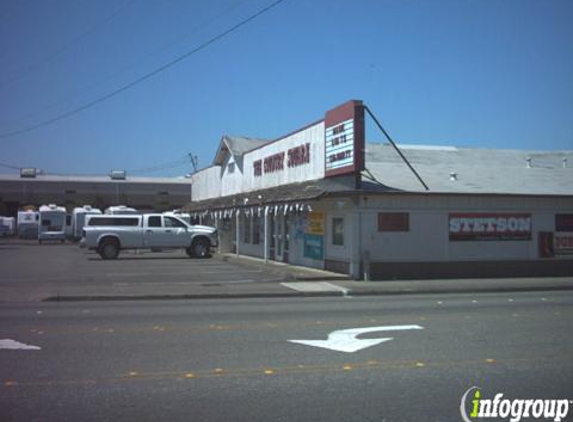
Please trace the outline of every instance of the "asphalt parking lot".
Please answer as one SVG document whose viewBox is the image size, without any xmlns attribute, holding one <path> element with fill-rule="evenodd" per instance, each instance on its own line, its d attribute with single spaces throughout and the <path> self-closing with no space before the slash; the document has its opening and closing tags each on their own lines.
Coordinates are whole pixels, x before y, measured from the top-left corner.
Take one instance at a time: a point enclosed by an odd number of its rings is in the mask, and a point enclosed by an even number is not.
<svg viewBox="0 0 573 422">
<path fill-rule="evenodd" d="M 17 239 L 9 239 L 0 241 L 0 288 L 3 301 L 35 301 L 58 296 L 65 290 L 67 294 L 87 295 L 96 293 L 103 288 L 119 293 L 128 293 L 134 287 L 155 294 L 169 293 L 173 289 L 180 290 L 186 286 L 199 287 L 210 289 L 248 283 L 265 283 L 282 280 L 284 276 L 262 268 L 229 261 L 217 256 L 206 259 L 189 258 L 184 250 L 164 252 L 137 251 L 122 251 L 118 260 L 104 261 L 94 252 L 82 249 L 76 244 L 47 243 L 40 245 L 34 241 L 25 241 Z"/>
<path fill-rule="evenodd" d="M 0 239 L 0 303 L 54 301 L 133 300 L 261 298 L 325 296 L 380 296 L 429 293 L 433 294 L 478 292 L 500 293 L 505 292 L 573 290 L 573 277 L 534 277 L 530 278 L 411 280 L 372 282 L 351 280 L 347 275 L 291 265 L 231 254 L 215 254 L 209 259 L 189 258 L 183 250 L 164 252 L 137 251 L 122 251 L 118 260 L 104 261 L 94 252 L 79 248 L 77 244 L 48 243 L 40 245 L 35 241 L 25 241 L 17 239 Z"/>
</svg>

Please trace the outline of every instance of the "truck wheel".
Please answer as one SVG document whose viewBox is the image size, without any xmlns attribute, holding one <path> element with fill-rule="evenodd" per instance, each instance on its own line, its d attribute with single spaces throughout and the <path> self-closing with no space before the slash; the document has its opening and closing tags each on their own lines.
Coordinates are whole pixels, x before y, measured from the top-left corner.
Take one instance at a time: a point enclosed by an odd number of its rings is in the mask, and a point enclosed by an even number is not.
<svg viewBox="0 0 573 422">
<path fill-rule="evenodd" d="M 112 259 L 116 259 L 119 253 L 119 248 L 117 242 L 113 240 L 104 240 L 101 244 L 99 248 L 99 253 L 103 260 L 107 260 Z"/>
<path fill-rule="evenodd" d="M 191 251 L 193 256 L 199 258 L 206 258 L 209 256 L 210 250 L 210 243 L 208 239 L 202 237 L 200 238 L 195 240 L 192 245 L 191 247 Z"/>
</svg>

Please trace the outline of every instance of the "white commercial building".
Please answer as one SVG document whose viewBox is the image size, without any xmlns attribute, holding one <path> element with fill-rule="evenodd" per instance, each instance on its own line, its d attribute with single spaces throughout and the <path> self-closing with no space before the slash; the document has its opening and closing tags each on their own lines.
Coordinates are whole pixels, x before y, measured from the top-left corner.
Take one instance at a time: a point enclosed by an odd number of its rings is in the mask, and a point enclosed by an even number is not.
<svg viewBox="0 0 573 422">
<path fill-rule="evenodd" d="M 573 151 L 546 152 L 445 147 L 405 146 L 366 143 L 364 119 L 371 112 L 359 101 L 350 101 L 327 112 L 323 119 L 273 141 L 224 136 L 215 154 L 213 165 L 192 175 L 192 201 L 185 210 L 219 228 L 220 250 L 345 273 L 355 278 L 410 278 L 535 275 L 573 275 L 573 167 Z"/>
</svg>

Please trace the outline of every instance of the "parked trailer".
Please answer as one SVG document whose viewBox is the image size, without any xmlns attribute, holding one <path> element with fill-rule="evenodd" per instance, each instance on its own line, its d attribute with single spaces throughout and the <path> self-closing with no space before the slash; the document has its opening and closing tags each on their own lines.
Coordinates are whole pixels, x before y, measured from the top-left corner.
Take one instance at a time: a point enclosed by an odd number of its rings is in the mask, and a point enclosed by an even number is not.
<svg viewBox="0 0 573 422">
<path fill-rule="evenodd" d="M 72 216 L 72 238 L 75 240 L 79 240 L 82 236 L 82 231 L 83 227 L 87 224 L 86 220 L 87 216 L 92 215 L 101 215 L 102 213 L 100 209 L 91 207 L 90 205 L 85 205 L 82 207 L 77 207 L 73 209 Z"/>
<path fill-rule="evenodd" d="M 19 238 L 24 239 L 38 239 L 39 225 L 39 214 L 37 211 L 28 209 L 29 210 L 24 210 L 18 211 L 17 218 L 17 231 Z"/>
<path fill-rule="evenodd" d="M 5 236 L 10 236 L 14 235 L 15 229 L 15 218 L 11 217 L 0 217 L 0 237 Z"/>
<path fill-rule="evenodd" d="M 113 215 L 129 215 L 140 214 L 140 212 L 134 208 L 128 207 L 124 205 L 119 205 L 117 206 L 112 206 L 105 209 L 104 214 Z"/>
<path fill-rule="evenodd" d="M 39 244 L 46 240 L 58 240 L 63 243 L 65 241 L 66 233 L 66 210 L 64 207 L 60 207 L 54 204 L 47 205 L 42 205 L 39 209 L 39 217 L 38 238 Z"/>
</svg>

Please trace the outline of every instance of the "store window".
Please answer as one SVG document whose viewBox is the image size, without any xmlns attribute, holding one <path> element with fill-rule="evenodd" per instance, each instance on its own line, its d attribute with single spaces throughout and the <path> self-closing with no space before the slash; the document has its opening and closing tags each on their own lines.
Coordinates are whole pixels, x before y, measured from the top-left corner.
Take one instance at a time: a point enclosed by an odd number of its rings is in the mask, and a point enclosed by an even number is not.
<svg viewBox="0 0 573 422">
<path fill-rule="evenodd" d="M 253 235 L 252 239 L 253 241 L 252 243 L 256 245 L 260 244 L 260 238 L 261 222 L 261 218 L 257 216 L 254 216 L 252 222 Z"/>
<path fill-rule="evenodd" d="M 344 244 L 344 219 L 342 218 L 333 218 L 332 221 L 332 244 L 334 245 L 343 246 Z"/>
<path fill-rule="evenodd" d="M 244 216 L 243 229 L 243 242 L 246 243 L 251 243 L 251 229 L 252 231 L 251 217 L 246 215 Z"/>
<path fill-rule="evenodd" d="M 378 232 L 409 232 L 410 228 L 409 218 L 409 214 L 402 212 L 378 212 Z"/>
</svg>

